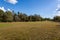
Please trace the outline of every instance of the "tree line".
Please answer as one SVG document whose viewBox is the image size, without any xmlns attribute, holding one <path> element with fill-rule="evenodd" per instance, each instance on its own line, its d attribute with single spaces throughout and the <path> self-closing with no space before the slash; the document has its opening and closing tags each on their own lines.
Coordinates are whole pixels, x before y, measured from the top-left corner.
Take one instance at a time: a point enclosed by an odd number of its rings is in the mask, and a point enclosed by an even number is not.
<svg viewBox="0 0 60 40">
<path fill-rule="evenodd" d="M 0 22 L 30 22 L 35 21 L 33 22 L 38 21 L 47 21 L 45 20 L 51 21 L 55 21 L 60 22 L 60 16 L 56 16 L 52 19 L 48 18 L 44 18 L 39 15 L 35 14 L 34 15 L 30 15 L 28 16 L 27 14 L 18 12 L 16 14 L 13 10 L 12 12 L 10 11 L 3 12 L 5 11 L 1 10 L 0 10 Z"/>
</svg>

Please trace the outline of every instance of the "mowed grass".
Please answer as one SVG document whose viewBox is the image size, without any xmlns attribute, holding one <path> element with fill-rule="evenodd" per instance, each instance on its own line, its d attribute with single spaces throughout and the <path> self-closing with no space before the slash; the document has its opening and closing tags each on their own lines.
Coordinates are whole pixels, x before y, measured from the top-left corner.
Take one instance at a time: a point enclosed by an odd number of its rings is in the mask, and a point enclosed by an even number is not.
<svg viewBox="0 0 60 40">
<path fill-rule="evenodd" d="M 60 23 L 56 22 L 44 21 L 42 22 L 18 22 L 4 23 L 0 23 L 0 40 L 60 40 Z"/>
</svg>

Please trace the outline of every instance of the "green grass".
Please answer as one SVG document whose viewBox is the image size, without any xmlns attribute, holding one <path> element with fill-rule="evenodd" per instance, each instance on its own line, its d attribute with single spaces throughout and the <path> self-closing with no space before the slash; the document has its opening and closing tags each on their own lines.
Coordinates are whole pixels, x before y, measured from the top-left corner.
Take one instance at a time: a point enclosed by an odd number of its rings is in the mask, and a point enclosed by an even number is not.
<svg viewBox="0 0 60 40">
<path fill-rule="evenodd" d="M 43 22 L 18 22 L 4 23 L 0 23 L 0 40 L 60 40 L 60 23 L 56 22 L 53 22 L 45 21 Z"/>
</svg>

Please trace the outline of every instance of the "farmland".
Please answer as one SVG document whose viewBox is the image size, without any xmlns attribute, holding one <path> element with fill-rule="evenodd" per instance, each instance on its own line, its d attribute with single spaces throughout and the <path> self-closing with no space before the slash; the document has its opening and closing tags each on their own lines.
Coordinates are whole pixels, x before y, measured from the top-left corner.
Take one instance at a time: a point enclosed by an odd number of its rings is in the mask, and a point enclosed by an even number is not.
<svg viewBox="0 0 60 40">
<path fill-rule="evenodd" d="M 9 22 L 11 23 L 8 22 L 4 23 L 0 23 L 0 40 L 60 40 L 60 23 L 56 22 L 44 21 L 40 22 Z"/>
</svg>

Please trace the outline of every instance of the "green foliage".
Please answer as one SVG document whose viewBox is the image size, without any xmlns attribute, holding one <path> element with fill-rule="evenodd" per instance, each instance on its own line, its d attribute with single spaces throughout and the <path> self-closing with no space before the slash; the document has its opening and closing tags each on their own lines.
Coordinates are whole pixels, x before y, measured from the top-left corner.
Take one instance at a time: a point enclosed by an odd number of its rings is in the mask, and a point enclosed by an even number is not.
<svg viewBox="0 0 60 40">
<path fill-rule="evenodd" d="M 21 20 L 20 19 L 17 14 L 14 14 L 13 17 L 13 21 L 17 22 Z"/>
<path fill-rule="evenodd" d="M 4 12 L 5 11 L 0 10 L 0 22 L 9 22 L 13 21 L 13 19 L 12 12 L 8 11 Z"/>
<path fill-rule="evenodd" d="M 41 15 L 34 14 L 36 15 L 31 15 L 28 17 L 29 21 L 41 21 L 42 19 L 43 18 L 39 16 Z"/>
<path fill-rule="evenodd" d="M 5 12 L 1 10 L 0 11 L 0 22 L 26 22 L 31 21 L 29 22 L 35 21 L 33 22 L 38 21 L 47 21 L 45 20 L 50 21 L 52 21 L 52 19 L 48 18 L 43 18 L 39 15 L 35 14 L 34 15 L 30 15 L 28 16 L 27 14 L 19 12 L 17 13 L 13 12 L 15 11 L 10 12 L 12 11 L 7 11 Z M 55 21 L 60 22 L 60 16 L 55 16 L 53 19 L 53 21 Z"/>
<path fill-rule="evenodd" d="M 53 21 L 60 22 L 60 16 L 55 16 L 53 19 Z"/>
<path fill-rule="evenodd" d="M 6 17 L 6 21 L 9 22 L 13 21 L 13 19 L 12 12 L 8 11 L 5 12 L 6 16 L 4 17 Z"/>
<path fill-rule="evenodd" d="M 18 11 L 18 16 L 20 19 L 20 21 L 28 21 L 28 16 L 26 14 L 20 13 Z"/>
<path fill-rule="evenodd" d="M 4 19 L 2 18 L 4 13 L 4 12 L 5 11 L 0 10 L 0 22 Z"/>
<path fill-rule="evenodd" d="M 51 21 L 53 20 L 49 18 L 45 18 L 41 20 L 47 21 Z"/>
</svg>

